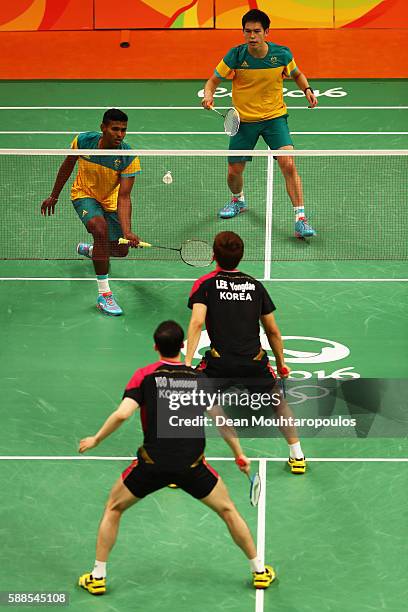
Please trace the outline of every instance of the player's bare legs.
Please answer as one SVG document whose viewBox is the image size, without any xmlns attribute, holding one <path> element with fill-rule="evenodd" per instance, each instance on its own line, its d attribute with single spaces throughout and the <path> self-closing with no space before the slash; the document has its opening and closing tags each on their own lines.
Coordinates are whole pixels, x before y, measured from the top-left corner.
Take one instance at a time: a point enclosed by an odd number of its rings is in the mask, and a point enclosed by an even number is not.
<svg viewBox="0 0 408 612">
<path fill-rule="evenodd" d="M 127 256 L 129 251 L 129 245 L 125 244 L 118 244 L 118 242 L 112 241 L 110 241 L 109 245 L 110 251 L 110 255 L 114 257 L 122 258 Z"/>
<path fill-rule="evenodd" d="M 227 526 L 235 543 L 240 547 L 249 560 L 256 557 L 256 548 L 252 536 L 246 523 L 237 510 L 229 495 L 227 488 L 220 477 L 217 484 L 208 496 L 200 500 L 214 511 L 223 519 Z"/>
<path fill-rule="evenodd" d="M 121 476 L 116 482 L 111 490 L 99 528 L 98 533 L 96 549 L 96 560 L 106 562 L 110 552 L 116 541 L 120 520 L 124 511 L 139 501 L 139 498 L 135 497 L 123 483 Z"/>
<path fill-rule="evenodd" d="M 243 190 L 243 174 L 245 167 L 245 162 L 239 162 L 233 163 L 229 162 L 228 166 L 227 183 L 232 195 L 229 203 L 220 210 L 219 215 L 222 218 L 226 219 L 231 218 L 246 210 L 246 205 Z"/>
<path fill-rule="evenodd" d="M 109 266 L 109 255 L 108 226 L 106 221 L 103 216 L 91 218 L 86 225 L 87 229 L 93 236 L 93 246 L 92 259 L 96 275 L 103 275 L 108 274 Z"/>
<path fill-rule="evenodd" d="M 300 238 L 304 238 L 314 236 L 316 232 L 313 229 L 307 222 L 305 217 L 303 191 L 302 186 L 302 182 L 297 170 L 294 157 L 288 156 L 279 156 L 277 159 L 281 171 L 284 177 L 286 185 L 286 189 L 293 206 L 295 214 L 295 235 Z M 290 145 L 279 148 L 285 150 L 292 150 L 294 146 Z"/>
<path fill-rule="evenodd" d="M 121 517 L 124 511 L 139 501 L 124 485 L 121 476 L 114 485 L 110 493 L 101 522 L 99 526 L 96 547 L 96 559 L 92 572 L 83 574 L 79 579 L 79 586 L 87 590 L 94 595 L 103 595 L 106 591 L 106 564 L 110 552 L 116 541 Z"/>
<path fill-rule="evenodd" d="M 245 168 L 246 162 L 238 162 L 236 163 L 228 163 L 228 170 L 227 183 L 230 190 L 232 194 L 239 194 L 243 189 L 243 173 Z"/>
<path fill-rule="evenodd" d="M 93 237 L 92 260 L 97 278 L 98 288 L 97 308 L 104 313 L 109 315 L 118 316 L 124 313 L 112 295 L 109 284 L 108 276 L 109 268 L 109 259 L 111 252 L 111 243 L 109 240 L 109 230 L 107 222 L 105 218 L 101 216 L 95 216 L 89 220 L 86 225 L 87 229 Z M 127 254 L 128 247 L 126 245 L 117 245 L 118 251 Z M 89 249 L 89 257 L 91 252 Z M 79 245 L 79 248 L 83 245 Z M 121 246 L 125 248 L 121 249 Z"/>
<path fill-rule="evenodd" d="M 301 206 L 304 204 L 301 178 L 300 177 L 297 170 L 294 157 L 286 156 L 279 156 L 277 159 L 281 171 L 285 180 L 287 192 L 294 207 Z M 282 150 L 292 150 L 294 146 L 289 145 L 281 147 Z"/>
<path fill-rule="evenodd" d="M 272 567 L 266 566 L 257 555 L 255 544 L 250 531 L 246 523 L 237 510 L 230 497 L 227 488 L 220 477 L 217 484 L 208 496 L 200 500 L 206 505 L 216 512 L 225 522 L 235 543 L 239 546 L 249 560 L 252 573 L 253 573 L 253 583 L 256 588 L 266 588 L 272 583 L 276 576 L 275 572 Z"/>
</svg>

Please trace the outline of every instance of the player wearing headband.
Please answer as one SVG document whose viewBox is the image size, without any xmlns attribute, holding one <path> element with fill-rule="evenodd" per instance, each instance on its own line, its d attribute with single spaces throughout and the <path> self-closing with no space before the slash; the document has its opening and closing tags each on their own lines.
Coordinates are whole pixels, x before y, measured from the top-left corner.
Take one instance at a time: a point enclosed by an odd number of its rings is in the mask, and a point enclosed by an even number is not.
<svg viewBox="0 0 408 612">
<path fill-rule="evenodd" d="M 41 212 L 44 216 L 53 214 L 60 194 L 78 160 L 78 170 L 71 192 L 71 199 L 75 210 L 87 230 L 93 237 L 93 245 L 81 243 L 77 246 L 77 253 L 92 259 L 97 279 L 98 289 L 97 308 L 106 314 L 117 316 L 124 313 L 116 301 L 110 289 L 108 276 L 110 256 L 124 257 L 128 254 L 129 246 L 136 247 L 140 239 L 131 231 L 131 193 L 136 174 L 140 172 L 140 163 L 138 158 L 130 155 L 102 156 L 97 154 L 68 156 L 61 165 L 51 195 L 42 203 Z M 108 109 L 102 118 L 101 132 L 85 132 L 76 136 L 71 145 L 71 149 L 118 149 L 122 152 L 131 148 L 124 140 L 126 134 L 128 118 L 126 114 L 118 109 Z M 129 240 L 128 244 L 118 245 L 118 238 L 123 236 Z"/>
<path fill-rule="evenodd" d="M 127 385 L 120 406 L 108 419 L 96 435 L 85 438 L 80 442 L 79 452 L 82 453 L 96 446 L 114 431 L 140 407 L 144 441 L 137 454 L 137 458 L 122 474 L 112 488 L 99 528 L 94 569 L 79 578 L 79 585 L 94 595 L 103 595 L 106 590 L 106 565 L 110 551 L 115 543 L 122 513 L 148 495 L 173 483 L 217 513 L 225 522 L 235 542 L 248 558 L 255 588 L 266 589 L 275 578 L 275 572 L 258 558 L 254 542 L 248 527 L 231 500 L 227 488 L 215 470 L 207 464 L 204 456 L 205 442 L 204 427 L 199 426 L 194 432 L 194 436 L 183 438 L 183 433 L 167 435 L 170 417 L 181 417 L 184 413 L 190 416 L 206 411 L 205 406 L 200 406 L 192 415 L 192 406 L 184 404 L 175 413 L 169 401 L 161 392 L 171 390 L 174 397 L 181 390 L 192 389 L 201 377 L 200 373 L 184 365 L 180 360 L 180 351 L 183 345 L 184 331 L 175 321 L 165 321 L 159 325 L 154 334 L 155 348 L 159 354 L 159 361 L 136 371 Z M 249 473 L 250 461 L 243 453 L 235 431 L 226 432 L 224 427 L 223 434 L 235 457 L 237 465 L 242 472 Z M 167 418 L 167 430 L 159 428 L 166 425 Z"/>
<path fill-rule="evenodd" d="M 230 138 L 229 150 L 253 150 L 261 135 L 270 149 L 294 149 L 287 122 L 287 108 L 283 99 L 283 78 L 292 78 L 305 95 L 310 107 L 317 106 L 317 100 L 304 74 L 300 72 L 290 50 L 286 47 L 266 41 L 270 24 L 269 16 L 257 9 L 252 9 L 243 16 L 242 22 L 245 44 L 232 48 L 218 65 L 213 75 L 206 83 L 202 105 L 208 110 L 214 105 L 214 93 L 221 80 L 232 76 L 232 101 L 240 116 L 241 121 L 238 133 Z M 286 188 L 294 209 L 295 217 L 295 235 L 300 238 L 315 236 L 315 231 L 306 221 L 301 180 L 297 171 L 294 158 L 289 156 L 278 156 L 277 160 L 286 184 Z M 231 201 L 219 211 L 220 218 L 231 218 L 247 210 L 243 187 L 243 174 L 246 162 L 251 161 L 252 157 L 231 156 L 228 160 L 228 175 L 227 180 L 232 196 Z"/>
<path fill-rule="evenodd" d="M 218 378 L 231 379 L 239 382 L 239 378 L 256 379 L 262 387 L 269 382 L 272 389 L 275 384 L 276 376 L 271 366 L 266 351 L 261 347 L 259 335 L 261 322 L 276 360 L 276 364 L 279 376 L 286 379 L 290 371 L 285 365 L 281 335 L 273 314 L 275 306 L 264 286 L 254 278 L 237 269 L 245 251 L 242 239 L 233 232 L 226 231 L 216 235 L 213 247 L 215 260 L 217 264 L 216 270 L 200 278 L 194 283 L 190 295 L 188 305 L 192 310 L 187 339 L 186 365 L 191 366 L 204 323 L 212 345 L 198 367 L 210 378 Z M 306 469 L 306 463 L 296 431 L 295 427 L 280 427 L 288 443 L 290 456 L 288 462 L 293 474 L 303 474 Z M 285 401 L 281 401 L 275 412 L 285 418 L 293 416 Z"/>
</svg>

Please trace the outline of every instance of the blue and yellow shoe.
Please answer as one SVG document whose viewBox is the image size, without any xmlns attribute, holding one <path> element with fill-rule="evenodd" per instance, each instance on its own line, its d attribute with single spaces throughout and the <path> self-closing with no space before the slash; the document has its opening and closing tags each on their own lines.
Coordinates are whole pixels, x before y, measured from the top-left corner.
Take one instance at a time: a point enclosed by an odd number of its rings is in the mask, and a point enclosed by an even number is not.
<svg viewBox="0 0 408 612">
<path fill-rule="evenodd" d="M 123 314 L 123 311 L 117 303 L 111 292 L 105 293 L 98 296 L 96 305 L 99 310 L 104 313 L 108 315 L 115 316 L 119 316 Z"/>
<path fill-rule="evenodd" d="M 219 213 L 220 218 L 226 219 L 234 217 L 247 210 L 247 206 L 245 200 L 240 200 L 236 197 L 232 197 L 231 201 L 220 210 Z"/>
<path fill-rule="evenodd" d="M 305 457 L 301 458 L 291 458 L 289 457 L 288 461 L 288 465 L 290 466 L 292 475 L 293 474 L 304 474 L 306 470 L 306 461 Z"/>
<path fill-rule="evenodd" d="M 253 586 L 257 589 L 265 589 L 269 587 L 272 582 L 276 579 L 276 574 L 273 568 L 269 565 L 265 565 L 265 571 L 262 573 L 253 572 Z"/>
<path fill-rule="evenodd" d="M 76 248 L 77 253 L 82 256 L 89 257 L 87 258 L 92 258 L 93 245 L 92 245 L 85 243 L 79 243 Z"/>
<path fill-rule="evenodd" d="M 102 578 L 98 579 L 94 578 L 91 573 L 86 573 L 79 577 L 78 584 L 80 586 L 86 590 L 93 595 L 99 596 L 106 594 L 106 578 Z"/>
<path fill-rule="evenodd" d="M 304 217 L 295 222 L 295 237 L 302 239 L 310 237 L 316 236 L 316 232 L 307 221 Z"/>
</svg>

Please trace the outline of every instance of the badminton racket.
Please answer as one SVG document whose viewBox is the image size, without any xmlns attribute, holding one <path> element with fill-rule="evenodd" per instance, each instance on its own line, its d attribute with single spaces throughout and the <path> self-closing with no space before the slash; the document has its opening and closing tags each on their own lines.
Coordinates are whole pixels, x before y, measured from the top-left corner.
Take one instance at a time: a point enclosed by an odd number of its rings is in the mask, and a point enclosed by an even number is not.
<svg viewBox="0 0 408 612">
<path fill-rule="evenodd" d="M 181 259 L 188 265 L 195 267 L 207 267 L 213 262 L 213 251 L 211 246 L 207 243 L 201 240 L 191 239 L 193 240 L 188 240 L 183 243 L 180 248 L 171 247 L 158 245 L 140 241 L 137 247 L 150 248 L 155 248 L 179 252 Z M 129 244 L 128 240 L 124 238 L 119 238 L 119 244 Z"/>
<path fill-rule="evenodd" d="M 261 481 L 260 476 L 257 471 L 252 477 L 249 473 L 246 473 L 250 483 L 249 497 L 251 505 L 254 507 L 256 507 L 259 501 L 260 496 L 261 492 Z M 239 458 L 235 460 L 238 466 L 243 467 L 246 465 L 246 462 Z"/>
<path fill-rule="evenodd" d="M 231 136 L 235 136 L 239 130 L 240 122 L 240 117 L 237 110 L 233 107 L 227 110 L 228 111 L 224 114 L 217 110 L 211 105 L 210 109 L 219 115 L 219 116 L 223 117 L 224 121 L 224 130 L 227 135 Z"/>
</svg>

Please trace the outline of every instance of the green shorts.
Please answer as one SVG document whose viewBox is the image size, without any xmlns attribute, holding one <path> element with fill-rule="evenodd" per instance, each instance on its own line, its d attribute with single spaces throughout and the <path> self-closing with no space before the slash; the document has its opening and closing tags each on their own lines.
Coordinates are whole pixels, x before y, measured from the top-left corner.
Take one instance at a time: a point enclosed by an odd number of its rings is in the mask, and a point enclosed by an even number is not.
<svg viewBox="0 0 408 612">
<path fill-rule="evenodd" d="M 270 149 L 279 149 L 284 146 L 294 145 L 289 131 L 287 119 L 288 115 L 283 116 L 259 122 L 241 123 L 237 134 L 230 138 L 229 150 L 254 150 L 260 136 L 262 137 Z M 251 156 L 233 156 L 227 158 L 230 163 L 236 163 L 246 161 L 253 161 Z"/>
<path fill-rule="evenodd" d="M 105 211 L 99 202 L 93 198 L 78 198 L 80 199 L 73 200 L 72 203 L 80 219 L 85 226 L 92 218 L 101 216 L 104 217 L 108 225 L 109 234 L 108 235 L 110 241 L 117 241 L 123 234 L 121 226 L 118 217 L 117 212 L 109 212 Z"/>
</svg>

